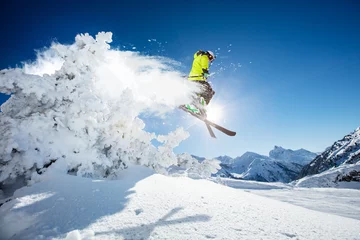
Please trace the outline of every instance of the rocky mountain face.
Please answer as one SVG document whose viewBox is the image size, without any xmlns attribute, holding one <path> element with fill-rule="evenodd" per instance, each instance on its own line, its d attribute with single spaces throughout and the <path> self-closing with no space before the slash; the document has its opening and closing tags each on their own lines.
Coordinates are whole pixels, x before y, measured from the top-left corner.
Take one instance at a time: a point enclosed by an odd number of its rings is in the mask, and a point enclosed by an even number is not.
<svg viewBox="0 0 360 240">
<path fill-rule="evenodd" d="M 340 140 L 336 141 L 332 146 L 319 155 L 312 161 L 308 164 L 304 166 L 299 175 L 298 178 L 303 178 L 303 177 L 316 174 L 321 173 L 329 169 L 338 167 L 347 164 L 354 164 L 360 161 L 360 127 L 353 132 L 345 136 Z"/>
<path fill-rule="evenodd" d="M 267 182 L 274 182 L 278 181 L 283 182 L 290 182 L 296 178 L 305 164 L 309 163 L 312 159 L 316 157 L 316 154 L 303 149 L 297 150 L 295 151 L 276 146 L 270 153 L 269 156 L 266 156 L 251 152 L 247 152 L 241 156 L 233 159 L 227 156 L 223 156 L 216 158 L 222 162 L 221 165 L 222 169 L 215 175 L 223 177 L 229 177 L 239 179 L 260 181 Z"/>
</svg>

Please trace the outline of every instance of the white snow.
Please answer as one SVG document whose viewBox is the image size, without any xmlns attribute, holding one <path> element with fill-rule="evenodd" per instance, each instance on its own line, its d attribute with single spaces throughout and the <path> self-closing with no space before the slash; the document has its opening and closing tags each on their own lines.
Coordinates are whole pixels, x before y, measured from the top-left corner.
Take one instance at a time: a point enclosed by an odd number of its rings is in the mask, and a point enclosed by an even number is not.
<svg viewBox="0 0 360 240">
<path fill-rule="evenodd" d="M 360 162 L 355 163 L 357 164 L 344 164 L 338 167 L 330 169 L 321 173 L 309 176 L 307 176 L 298 180 L 294 182 L 295 185 L 301 187 L 336 187 L 360 189 L 360 182 L 340 182 L 339 183 L 338 178 L 346 175 L 355 170 L 356 171 L 360 172 Z"/>
<path fill-rule="evenodd" d="M 297 193 L 305 190 L 278 189 L 279 193 L 272 192 L 275 190 L 257 190 L 255 195 L 250 190 L 236 189 L 205 180 L 195 180 L 184 177 L 170 177 L 151 173 L 149 169 L 140 167 L 133 167 L 121 172 L 121 180 L 95 181 L 91 179 L 66 175 L 50 170 L 43 175 L 41 182 L 21 189 L 16 192 L 13 200 L 4 204 L 0 209 L 0 230 L 4 239 L 146 239 L 340 239 L 360 239 L 360 233 L 359 206 L 359 191 L 353 192 L 342 190 L 346 197 L 337 196 L 327 210 L 325 206 L 319 209 L 315 207 L 330 202 L 325 198 L 330 198 L 338 192 L 322 192 L 318 189 Z M 14 208 L 18 203 L 31 196 L 51 193 L 53 194 L 20 208 Z M 306 200 L 314 205 L 313 210 L 296 205 Z M 261 192 L 269 197 L 257 196 Z M 353 213 L 349 215 L 350 203 Z M 287 203 L 294 199 L 295 204 Z M 311 193 L 316 193 L 318 197 L 314 197 Z M 353 194 L 354 200 L 348 197 Z M 271 199 L 277 198 L 283 201 Z"/>
<path fill-rule="evenodd" d="M 253 181 L 235 180 L 222 178 L 220 181 L 224 185 L 239 189 L 243 189 L 252 193 L 286 202 L 313 210 L 360 220 L 360 190 L 359 192 L 360 183 L 357 183 L 358 189 L 349 189 L 349 185 L 345 188 L 319 188 L 315 184 L 311 187 L 305 188 L 277 182 L 273 183 L 266 183 Z"/>
<path fill-rule="evenodd" d="M 57 52 L 50 48 L 50 49 L 40 52 L 42 51 L 37 51 L 37 58 L 35 62 L 31 63 L 32 62 L 25 63 L 24 67 L 24 71 L 28 74 L 30 74 L 42 76 L 45 74 L 53 74 L 58 70 L 61 68 L 65 61 L 57 56 Z"/>
</svg>

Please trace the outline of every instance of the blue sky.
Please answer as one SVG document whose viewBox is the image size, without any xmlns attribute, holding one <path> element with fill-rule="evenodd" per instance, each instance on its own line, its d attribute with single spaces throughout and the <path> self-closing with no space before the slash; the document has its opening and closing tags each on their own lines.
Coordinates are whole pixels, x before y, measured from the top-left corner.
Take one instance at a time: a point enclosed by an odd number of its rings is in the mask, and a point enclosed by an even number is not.
<svg viewBox="0 0 360 240">
<path fill-rule="evenodd" d="M 182 113 L 177 113 L 162 121 L 148 120 L 148 129 L 162 133 L 181 125 L 188 127 L 191 137 L 177 148 L 177 152 L 187 152 L 201 156 L 212 157 L 225 154 L 234 157 L 249 151 L 266 154 L 276 145 L 292 149 L 304 148 L 316 152 L 321 151 L 360 125 L 359 97 L 360 81 L 360 24 L 360 1 L 209 1 L 135 1 L 124 3 L 120 1 L 59 1 L 55 3 L 48 1 L 34 1 L 30 2 L 14 1 L 5 3 L 1 21 L 2 36 L 0 40 L 1 51 L 0 68 L 14 67 L 24 61 L 36 58 L 34 50 L 48 46 L 55 40 L 64 43 L 72 43 L 76 34 L 88 32 L 93 35 L 100 31 L 110 31 L 114 33 L 112 47 L 133 46 L 145 54 L 166 56 L 182 62 L 181 70 L 188 74 L 194 52 L 199 49 L 216 50 L 218 57 L 210 70 L 216 73 L 211 81 L 216 92 L 213 102 L 224 106 L 224 114 L 219 123 L 238 132 L 236 137 L 230 138 L 215 131 L 218 139 L 210 139 L 205 127 L 198 123 L 192 127 L 193 120 L 180 117 Z M 4 101 L 5 97 L 1 95 L 0 102 Z M 155 38 L 157 42 L 147 42 Z"/>
</svg>

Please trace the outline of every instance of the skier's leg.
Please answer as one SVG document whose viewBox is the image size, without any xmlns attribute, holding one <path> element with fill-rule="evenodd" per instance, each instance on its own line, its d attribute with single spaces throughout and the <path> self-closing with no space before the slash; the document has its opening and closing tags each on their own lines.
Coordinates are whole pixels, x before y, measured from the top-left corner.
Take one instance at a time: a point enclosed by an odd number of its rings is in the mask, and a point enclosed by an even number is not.
<svg viewBox="0 0 360 240">
<path fill-rule="evenodd" d="M 201 113 L 201 115 L 205 115 L 206 117 L 206 107 L 210 102 L 215 92 L 213 90 L 211 86 L 208 82 L 204 81 L 193 81 L 196 83 L 201 85 L 201 91 L 195 94 L 197 95 L 193 97 L 193 99 L 192 104 L 186 104 L 185 106 L 188 110 L 193 112 L 196 113 Z"/>
<path fill-rule="evenodd" d="M 205 81 L 201 81 L 202 86 L 203 90 L 201 94 L 201 97 L 203 97 L 205 101 L 205 105 L 208 105 L 210 102 L 212 98 L 215 93 L 215 91 L 214 91 L 209 83 Z"/>
<path fill-rule="evenodd" d="M 211 87 L 209 83 L 205 81 L 199 81 L 197 82 L 202 85 L 201 86 L 202 91 L 198 94 L 198 98 L 195 104 L 198 108 L 200 112 L 200 115 L 204 116 L 206 119 L 207 114 L 206 107 L 209 103 L 211 99 L 214 94 L 214 92 Z"/>
<path fill-rule="evenodd" d="M 196 93 L 196 97 L 194 98 L 194 102 L 193 102 L 200 110 L 200 108 L 204 108 L 204 106 L 206 106 L 205 96 L 206 94 L 205 95 L 206 90 L 206 86 L 203 83 L 206 81 L 196 81 L 196 83 L 200 85 L 200 92 Z"/>
</svg>

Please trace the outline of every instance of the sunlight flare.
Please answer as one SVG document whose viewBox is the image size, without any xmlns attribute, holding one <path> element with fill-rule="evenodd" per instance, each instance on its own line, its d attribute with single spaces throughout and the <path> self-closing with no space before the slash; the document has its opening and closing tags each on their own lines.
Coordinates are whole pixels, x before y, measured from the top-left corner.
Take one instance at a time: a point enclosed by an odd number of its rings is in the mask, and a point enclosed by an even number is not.
<svg viewBox="0 0 360 240">
<path fill-rule="evenodd" d="M 207 119 L 211 121 L 217 122 L 218 121 L 223 118 L 223 113 L 222 108 L 218 105 L 212 105 L 208 107 L 207 112 Z"/>
</svg>

